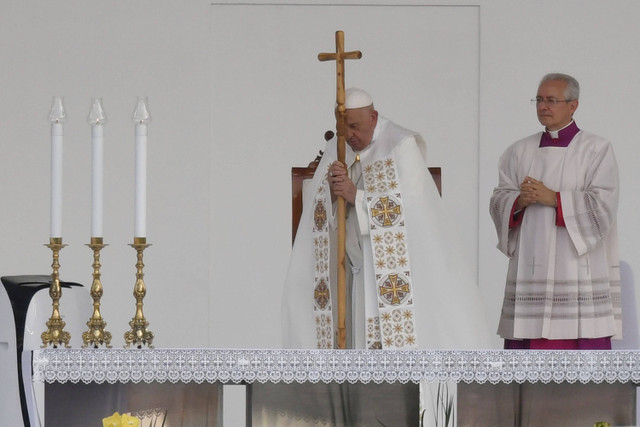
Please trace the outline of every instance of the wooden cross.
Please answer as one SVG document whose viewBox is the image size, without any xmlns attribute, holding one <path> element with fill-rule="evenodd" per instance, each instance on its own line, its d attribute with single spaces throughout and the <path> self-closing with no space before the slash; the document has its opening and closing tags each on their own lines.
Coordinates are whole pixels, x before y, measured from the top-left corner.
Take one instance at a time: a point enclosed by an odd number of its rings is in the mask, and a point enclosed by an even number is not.
<svg viewBox="0 0 640 427">
<path fill-rule="evenodd" d="M 340 125 L 340 116 L 342 116 L 342 123 L 344 126 L 344 121 L 345 107 L 344 108 L 345 98 L 344 59 L 360 59 L 363 54 L 359 51 L 344 52 L 344 33 L 341 31 L 337 31 L 335 36 L 336 42 L 336 53 L 319 53 L 317 58 L 321 61 L 325 61 L 336 60 L 336 66 L 337 88 L 336 98 L 338 109 L 338 125 Z M 340 127 L 337 128 L 339 138 L 341 131 Z M 342 135 L 344 138 L 344 127 L 342 129 Z M 344 158 L 340 161 L 344 162 Z"/>
<path fill-rule="evenodd" d="M 345 163 L 345 136 L 346 132 L 345 115 L 344 59 L 359 59 L 363 56 L 360 51 L 344 52 L 344 35 L 343 31 L 336 31 L 335 37 L 336 43 L 336 53 L 319 53 L 317 58 L 321 61 L 327 61 L 332 60 L 336 61 L 337 93 L 336 92 L 337 112 L 336 116 L 337 122 L 336 128 L 337 132 L 337 149 L 338 161 Z M 338 275 L 338 347 L 342 349 L 346 349 L 346 268 L 345 264 L 346 254 L 346 203 L 343 197 L 339 197 L 337 210 L 338 220 L 338 255 L 337 259 Z"/>
</svg>

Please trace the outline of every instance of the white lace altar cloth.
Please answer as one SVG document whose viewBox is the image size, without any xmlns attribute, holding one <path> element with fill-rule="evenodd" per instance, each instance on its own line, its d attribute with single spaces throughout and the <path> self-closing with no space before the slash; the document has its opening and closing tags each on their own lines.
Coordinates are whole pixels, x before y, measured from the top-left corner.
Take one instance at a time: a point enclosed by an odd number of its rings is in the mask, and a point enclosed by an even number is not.
<svg viewBox="0 0 640 427">
<path fill-rule="evenodd" d="M 211 383 L 320 382 L 353 383 L 412 382 L 521 383 L 525 382 L 588 383 L 640 382 L 640 351 L 602 351 L 452 350 L 351 350 L 169 349 L 41 349 L 33 351 L 33 380 L 39 382 L 105 383 L 128 382 L 182 382 Z"/>
</svg>

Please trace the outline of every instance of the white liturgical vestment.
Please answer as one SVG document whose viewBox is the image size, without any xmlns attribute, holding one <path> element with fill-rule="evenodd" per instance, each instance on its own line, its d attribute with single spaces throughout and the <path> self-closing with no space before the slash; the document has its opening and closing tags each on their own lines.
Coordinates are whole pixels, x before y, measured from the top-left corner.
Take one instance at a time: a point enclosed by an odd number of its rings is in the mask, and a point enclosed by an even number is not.
<svg viewBox="0 0 640 427">
<path fill-rule="evenodd" d="M 611 144 L 603 138 L 580 130 L 566 147 L 540 146 L 541 132 L 514 143 L 502 156 L 499 162 L 499 183 L 492 196 L 490 210 L 498 235 L 498 249 L 510 258 L 498 335 L 506 339 L 575 339 L 582 338 L 621 337 L 620 271 L 616 222 L 619 194 L 617 165 Z M 509 229 L 513 205 L 519 194 L 519 186 L 527 175 L 542 182 L 546 187 L 560 193 L 561 209 L 566 226 L 556 226 L 556 209 L 538 204 L 530 205 L 524 210 L 521 225 Z"/>
<path fill-rule="evenodd" d="M 379 116 L 372 143 L 356 155 L 347 144 L 345 160 L 358 189 L 355 206 L 348 204 L 347 223 L 347 269 L 351 277 L 350 331 L 353 347 L 366 349 L 454 348 L 490 348 L 491 336 L 476 280 L 460 258 L 449 221 L 426 163 L 426 145 L 421 136 Z M 312 196 L 303 201 L 304 206 L 291 257 L 283 294 L 283 334 L 286 348 L 334 348 L 337 324 L 335 208 L 332 204 L 327 177 L 329 165 L 336 160 L 336 143 L 333 139 L 327 145 L 311 184 Z"/>
</svg>

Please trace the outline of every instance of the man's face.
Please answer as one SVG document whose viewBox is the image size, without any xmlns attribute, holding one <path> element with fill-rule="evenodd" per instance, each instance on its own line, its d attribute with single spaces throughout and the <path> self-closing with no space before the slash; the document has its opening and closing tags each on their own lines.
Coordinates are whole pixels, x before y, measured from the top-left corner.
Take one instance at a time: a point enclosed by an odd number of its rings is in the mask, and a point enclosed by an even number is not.
<svg viewBox="0 0 640 427">
<path fill-rule="evenodd" d="M 346 110 L 345 114 L 346 130 L 346 140 L 352 149 L 357 152 L 366 148 L 370 143 L 372 139 L 378 116 L 377 111 L 371 107 L 363 107 L 365 108 L 352 109 Z"/>
<path fill-rule="evenodd" d="M 567 83 L 560 80 L 552 80 L 543 83 L 539 86 L 536 99 L 543 101 L 537 103 L 537 115 L 541 124 L 551 131 L 559 130 L 568 124 L 572 119 L 573 114 L 576 110 L 578 106 L 578 100 L 573 100 L 569 102 L 558 102 L 554 104 L 547 101 L 567 101 L 565 97 L 565 91 L 567 87 Z"/>
</svg>

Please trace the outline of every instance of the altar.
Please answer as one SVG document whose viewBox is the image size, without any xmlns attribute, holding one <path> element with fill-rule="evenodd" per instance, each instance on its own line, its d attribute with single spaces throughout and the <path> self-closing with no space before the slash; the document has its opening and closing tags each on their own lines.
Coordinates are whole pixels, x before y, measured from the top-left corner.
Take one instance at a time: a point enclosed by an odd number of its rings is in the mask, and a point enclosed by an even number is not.
<svg viewBox="0 0 640 427">
<path fill-rule="evenodd" d="M 332 394 L 327 387 L 349 387 L 368 398 L 373 395 L 367 388 L 398 386 L 384 392 L 390 402 L 408 401 L 406 393 L 416 391 L 419 384 L 457 384 L 456 425 L 506 425 L 495 417 L 511 420 L 508 425 L 541 425 L 535 420 L 546 419 L 551 425 L 592 425 L 600 420 L 615 425 L 636 425 L 636 385 L 640 380 L 640 351 L 580 351 L 424 350 L 402 351 L 239 349 L 41 349 L 32 352 L 33 386 L 44 385 L 44 425 L 57 426 L 64 418 L 65 426 L 86 425 L 98 425 L 102 417 L 113 413 L 163 407 L 166 411 L 166 426 L 195 425 L 221 426 L 223 418 L 224 386 L 236 385 L 246 387 L 246 425 L 265 425 L 258 422 L 270 404 L 283 397 L 272 394 L 292 392 L 288 399 L 293 408 L 303 392 L 320 386 L 319 396 Z M 418 425 L 418 413 L 413 424 L 403 421 L 397 425 Z M 410 402 L 400 413 L 415 410 Z M 194 420 L 206 420 L 206 424 L 194 424 Z M 305 420 L 305 414 L 299 412 L 296 417 Z M 569 420 L 560 424 L 551 420 Z M 43 402 L 37 402 L 38 409 L 42 409 Z M 263 399 L 271 395 L 271 403 Z"/>
</svg>

